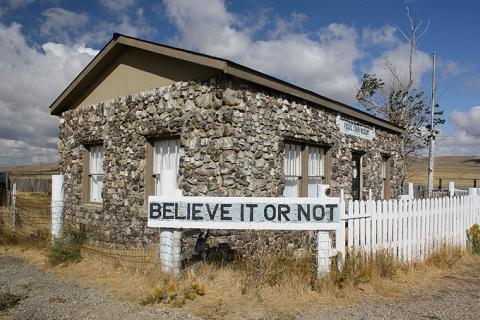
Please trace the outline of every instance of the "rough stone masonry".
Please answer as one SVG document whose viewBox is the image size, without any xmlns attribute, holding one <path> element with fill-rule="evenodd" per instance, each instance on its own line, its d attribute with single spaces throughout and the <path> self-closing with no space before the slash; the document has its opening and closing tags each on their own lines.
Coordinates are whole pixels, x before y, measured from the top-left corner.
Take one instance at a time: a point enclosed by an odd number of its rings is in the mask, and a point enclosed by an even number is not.
<svg viewBox="0 0 480 320">
<path fill-rule="evenodd" d="M 158 242 L 158 229 L 146 228 L 147 214 L 145 190 L 146 148 L 148 138 L 166 135 L 179 135 L 182 151 L 179 168 L 179 187 L 185 195 L 236 196 L 280 196 L 284 188 L 283 165 L 284 140 L 292 138 L 331 146 L 332 168 L 330 184 L 335 195 L 341 187 L 350 191 L 352 151 L 364 151 L 363 194 L 370 188 L 375 196 L 380 196 L 382 154 L 390 154 L 391 196 L 400 195 L 403 177 L 402 138 L 398 135 L 376 126 L 373 141 L 342 134 L 336 121 L 338 114 L 287 95 L 268 90 L 234 78 L 224 76 L 201 82 L 180 82 L 150 91 L 117 98 L 111 101 L 78 108 L 64 112 L 60 120 L 60 167 L 65 177 L 65 222 L 76 226 L 83 224 L 111 243 L 132 243 L 136 245 L 145 245 Z M 314 246 L 314 232 L 224 232 L 218 241 L 226 241 L 236 248 L 249 251 L 267 245 L 271 248 L 309 248 Z M 82 204 L 83 152 L 84 144 L 102 141 L 104 148 L 103 205 Z"/>
</svg>

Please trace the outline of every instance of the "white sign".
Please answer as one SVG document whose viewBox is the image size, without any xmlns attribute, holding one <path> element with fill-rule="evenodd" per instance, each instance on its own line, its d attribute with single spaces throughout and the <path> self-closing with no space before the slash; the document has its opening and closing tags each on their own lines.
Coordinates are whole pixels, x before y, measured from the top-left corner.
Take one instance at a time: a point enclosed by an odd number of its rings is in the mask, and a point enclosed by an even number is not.
<svg viewBox="0 0 480 320">
<path fill-rule="evenodd" d="M 148 227 L 169 228 L 231 229 L 282 230 L 335 230 L 339 219 L 339 198 L 326 197 L 316 198 L 278 198 L 256 197 L 178 197 L 150 196 L 148 202 Z"/>
<path fill-rule="evenodd" d="M 351 135 L 359 137 L 365 139 L 372 140 L 373 138 L 373 132 L 372 128 L 369 127 L 354 121 L 341 118 L 339 120 L 340 132 Z"/>
</svg>

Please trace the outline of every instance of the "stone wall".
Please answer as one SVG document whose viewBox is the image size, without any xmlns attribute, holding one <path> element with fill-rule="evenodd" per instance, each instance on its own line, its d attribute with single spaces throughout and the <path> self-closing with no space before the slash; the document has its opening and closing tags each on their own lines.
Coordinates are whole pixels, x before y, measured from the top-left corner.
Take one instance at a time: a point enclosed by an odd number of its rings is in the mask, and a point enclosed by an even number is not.
<svg viewBox="0 0 480 320">
<path fill-rule="evenodd" d="M 60 167 L 65 177 L 65 221 L 75 225 L 84 224 L 90 229 L 94 229 L 108 241 L 147 244 L 158 241 L 158 230 L 146 228 L 145 179 L 147 138 L 165 135 L 179 134 L 183 155 L 180 161 L 180 187 L 185 195 L 238 196 L 279 196 L 283 190 L 283 148 L 285 139 L 297 139 L 331 146 L 332 161 L 331 186 L 335 192 L 342 188 L 349 192 L 351 185 L 351 150 L 365 152 L 363 178 L 364 194 L 369 188 L 379 197 L 381 184 L 380 169 L 382 154 L 390 154 L 392 196 L 400 195 L 403 176 L 401 152 L 403 144 L 399 136 L 378 128 L 372 141 L 340 133 L 336 120 L 338 115 L 331 111 L 230 78 L 214 78 L 204 83 L 181 82 L 154 90 L 64 112 L 60 120 Z M 82 204 L 83 149 L 85 144 L 102 141 L 104 146 L 104 201 L 102 206 Z M 314 236 L 312 232 L 243 232 L 225 236 L 224 240 L 239 248 L 254 250 L 258 242 L 277 247 L 308 247 L 312 245 Z"/>
</svg>

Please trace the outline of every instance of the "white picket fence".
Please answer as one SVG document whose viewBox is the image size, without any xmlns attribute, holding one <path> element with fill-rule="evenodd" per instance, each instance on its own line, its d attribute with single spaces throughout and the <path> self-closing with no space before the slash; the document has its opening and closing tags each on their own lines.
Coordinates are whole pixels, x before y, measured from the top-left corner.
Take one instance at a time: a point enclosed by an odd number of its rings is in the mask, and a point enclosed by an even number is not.
<svg viewBox="0 0 480 320">
<path fill-rule="evenodd" d="M 365 253 L 373 253 L 379 250 L 387 250 L 400 260 L 407 262 L 424 258 L 434 251 L 439 249 L 443 245 L 451 245 L 465 248 L 467 244 L 467 229 L 476 223 L 480 223 L 480 196 L 474 195 L 469 195 L 460 197 L 405 200 L 369 201 L 348 201 L 347 206 L 347 214 L 341 219 L 349 224 L 346 236 L 347 246 Z"/>
</svg>

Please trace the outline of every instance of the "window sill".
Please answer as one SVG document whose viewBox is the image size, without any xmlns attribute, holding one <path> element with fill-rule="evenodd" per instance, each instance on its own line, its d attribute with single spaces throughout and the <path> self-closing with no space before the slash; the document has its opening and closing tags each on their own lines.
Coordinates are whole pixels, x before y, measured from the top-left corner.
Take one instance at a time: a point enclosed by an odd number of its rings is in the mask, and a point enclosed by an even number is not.
<svg viewBox="0 0 480 320">
<path fill-rule="evenodd" d="M 96 209 L 103 209 L 103 203 L 89 202 L 88 203 L 84 203 L 80 206 L 87 208 Z"/>
</svg>

